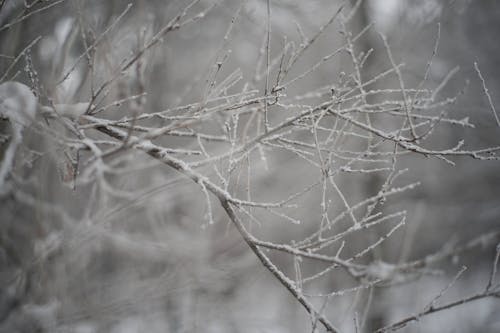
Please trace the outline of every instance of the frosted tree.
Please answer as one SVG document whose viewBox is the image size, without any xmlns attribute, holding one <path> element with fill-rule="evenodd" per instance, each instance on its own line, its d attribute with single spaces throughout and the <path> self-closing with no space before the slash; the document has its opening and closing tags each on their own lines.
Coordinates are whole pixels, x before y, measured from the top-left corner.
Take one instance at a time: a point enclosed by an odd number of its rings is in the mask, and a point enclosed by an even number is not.
<svg viewBox="0 0 500 333">
<path fill-rule="evenodd" d="M 197 255 L 229 251 L 228 242 L 242 242 L 278 283 L 272 286 L 286 290 L 310 318 L 302 326 L 313 332 L 375 331 L 382 332 L 400 329 L 423 317 L 481 299 L 500 297 L 497 273 L 498 249 L 481 291 L 440 302 L 460 279 L 466 268 L 459 268 L 424 308 L 373 327 L 367 324 L 378 305 L 375 290 L 409 286 L 418 280 L 433 277 L 448 260 L 481 247 L 494 250 L 500 238 L 498 229 L 454 243 L 443 236 L 441 248 L 410 260 L 405 254 L 388 256 L 387 249 L 405 252 L 419 241 L 400 236 L 412 221 L 410 193 L 421 185 L 411 171 L 432 161 L 453 166 L 463 159 L 497 162 L 500 145 L 475 147 L 460 139 L 448 146 L 438 139 L 450 129 L 477 130 L 468 118 L 455 118 L 453 110 L 460 101 L 461 91 L 447 97 L 442 93 L 458 70 L 453 69 L 437 84 L 430 83 L 431 67 L 439 50 L 440 28 L 436 26 L 435 43 L 417 84 L 407 81 L 404 64 L 399 61 L 386 36 L 377 33 L 370 23 L 351 29 L 362 2 L 336 4 L 312 33 L 297 21 L 293 33 L 284 28 L 295 11 L 270 2 L 245 2 L 220 13 L 214 4 L 198 0 L 184 5 L 140 2 L 123 6 L 118 0 L 103 4 L 60 1 L 0 2 L 0 9 L 9 10 L 0 23 L 1 39 L 20 43 L 19 50 L 2 56 L 0 95 L 5 132 L 0 179 L 1 193 L 10 207 L 28 207 L 42 218 L 39 233 L 24 231 L 30 241 L 25 259 L 10 259 L 20 246 L 13 242 L 18 226 L 1 230 L 7 268 L 4 300 L 23 299 L 32 306 L 19 309 L 11 304 L 2 316 L 6 328 L 13 328 L 24 315 L 47 331 L 83 328 L 83 324 L 110 330 L 113 319 L 130 317 L 145 304 L 159 312 L 163 301 L 170 310 L 167 327 L 149 329 L 161 331 L 189 329 L 196 307 L 189 295 L 170 298 L 161 292 L 167 281 L 175 280 L 176 288 L 193 275 L 202 280 L 194 283 L 209 290 L 225 289 Z M 39 17 L 40 21 L 56 10 L 72 10 L 70 16 L 59 19 L 52 33 L 29 40 L 13 40 L 18 27 Z M 225 25 L 208 57 L 199 40 L 200 51 L 193 54 L 183 49 L 182 32 L 186 41 L 195 33 L 206 33 L 223 16 Z M 244 30 L 252 19 L 259 20 L 258 47 L 244 39 Z M 475 67 L 494 119 L 498 119 L 485 73 Z M 170 80 L 176 84 L 154 84 L 165 68 L 187 74 Z M 175 279 L 170 276 L 174 262 L 198 263 Z M 254 54 L 251 66 L 241 61 L 238 49 L 252 45 Z M 228 331 L 247 325 L 232 317 L 233 328 L 206 324 L 206 330 Z M 197 77 L 187 75 L 197 60 L 209 68 Z M 387 59 L 387 67 L 365 69 L 374 56 Z M 137 271 L 120 271 L 120 261 L 137 260 Z M 376 34 L 378 42 L 373 48 L 359 47 L 368 34 Z M 376 176 L 376 185 L 369 194 L 361 188 Z M 171 194 L 154 201 L 151 196 L 164 188 Z M 317 58 L 316 46 L 323 41 L 329 48 Z M 185 215 L 197 233 L 182 229 Z M 122 212 L 137 206 L 135 216 L 119 217 Z M 150 16 L 160 9 L 168 14 L 168 19 Z M 170 56 L 172 44 L 184 57 Z M 219 244 L 217 236 L 224 232 L 230 236 Z M 54 188 L 52 193 L 36 191 L 42 187 Z"/>
</svg>

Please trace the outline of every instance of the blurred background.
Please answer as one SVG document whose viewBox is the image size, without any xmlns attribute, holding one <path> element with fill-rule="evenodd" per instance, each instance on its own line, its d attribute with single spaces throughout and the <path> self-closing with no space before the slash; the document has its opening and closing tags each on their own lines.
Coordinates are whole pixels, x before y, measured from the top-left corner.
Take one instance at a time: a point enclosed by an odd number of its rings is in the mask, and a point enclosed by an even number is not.
<svg viewBox="0 0 500 333">
<path fill-rule="evenodd" d="M 206 200 L 198 185 L 141 153 L 122 154 L 109 165 L 119 171 L 100 170 L 102 178 L 83 173 L 73 182 L 75 151 L 55 143 L 49 137 L 67 130 L 54 124 L 52 134 L 27 128 L 14 170 L 0 199 L 0 332 L 125 332 L 312 332 L 310 316 L 261 264 L 213 200 L 214 225 L 206 222 Z M 480 161 L 465 157 L 453 159 L 455 167 L 437 159 L 417 155 L 402 157 L 399 168 L 409 168 L 400 185 L 421 181 L 421 186 L 392 199 L 383 211 L 407 210 L 406 225 L 370 254 L 371 259 L 394 263 L 415 260 L 440 250 L 447 244 L 460 245 L 485 234 L 491 236 L 462 253 L 444 258 L 428 275 L 388 287 L 366 288 L 330 297 L 326 314 L 342 332 L 355 332 L 354 317 L 359 316 L 363 331 L 369 332 L 421 311 L 465 265 L 467 269 L 439 302 L 457 300 L 481 291 L 488 282 L 500 228 L 500 177 L 498 161 Z M 343 1 L 345 10 L 359 8 L 346 27 L 354 36 L 370 23 L 374 26 L 356 42 L 357 52 L 375 49 L 365 63 L 363 76 L 370 78 L 392 66 L 379 34 L 386 35 L 396 62 L 404 62 L 404 80 L 408 87 L 418 87 L 439 39 L 426 84 L 436 89 L 456 66 L 460 68 L 439 93 L 440 99 L 458 97 L 447 109 L 454 120 L 467 118 L 476 127 L 443 126 L 429 142 L 439 148 L 454 146 L 461 138 L 473 149 L 499 145 L 499 130 L 473 63 L 477 62 L 496 107 L 500 106 L 500 2 L 493 0 L 476 1 L 460 0 L 367 0 Z M 118 0 L 0 1 L 0 76 L 9 71 L 8 79 L 25 83 L 36 91 L 42 104 L 88 102 L 93 90 L 91 81 L 101 82 L 114 75 L 119 65 L 189 4 L 183 1 L 140 0 L 131 2 Z M 106 92 L 103 104 L 145 93 L 145 97 L 114 107 L 102 117 L 117 119 L 129 115 L 134 106 L 148 113 L 202 100 L 205 82 L 222 49 L 227 55 L 220 73 L 223 78 L 238 69 L 249 88 L 264 92 L 263 78 L 254 76 L 266 35 L 267 2 L 250 0 L 243 4 L 239 1 L 221 1 L 200 20 L 169 33 Z M 286 1 L 271 1 L 271 52 L 274 58 L 283 47 L 284 39 L 300 41 L 300 35 L 313 36 L 339 8 L 341 1 Z M 404 332 L 500 332 L 500 302 L 492 297 L 424 317 L 400 330 Z M 284 154 L 269 154 L 266 167 L 257 165 L 252 176 L 253 198 L 259 201 L 288 197 L 318 177 L 303 161 Z M 253 233 L 281 244 L 303 238 L 313 232 L 320 218 L 320 190 L 302 198 L 292 216 L 303 222 L 298 226 L 283 220 L 254 226 Z M 346 55 L 338 55 L 286 91 L 289 96 L 319 90 L 353 68 Z M 294 69 L 298 75 L 343 44 L 340 24 L 330 24 Z M 340 178 L 347 200 L 354 202 L 376 194 L 383 180 L 376 174 Z M 353 286 L 345 275 L 332 273 L 310 288 L 310 294 L 326 294 Z M 387 231 L 375 230 L 349 240 L 345 251 L 352 253 L 379 238 Z M 85 61 L 75 62 L 85 49 L 97 41 L 92 70 Z M 293 275 L 293 258 L 270 255 L 288 275 Z M 193 150 L 192 141 L 168 137 L 160 143 Z M 40 39 L 11 70 L 12 60 L 40 35 Z M 202 0 L 189 10 L 195 14 L 209 8 L 215 2 Z M 223 38 L 239 9 L 229 40 Z M 394 86 L 397 77 L 376 85 Z M 0 129 L 6 134 L 8 121 L 2 119 Z M 318 271 L 312 264 L 302 274 Z M 322 297 L 312 299 L 321 308 Z M 2 139 L 2 155 L 8 140 Z"/>
</svg>

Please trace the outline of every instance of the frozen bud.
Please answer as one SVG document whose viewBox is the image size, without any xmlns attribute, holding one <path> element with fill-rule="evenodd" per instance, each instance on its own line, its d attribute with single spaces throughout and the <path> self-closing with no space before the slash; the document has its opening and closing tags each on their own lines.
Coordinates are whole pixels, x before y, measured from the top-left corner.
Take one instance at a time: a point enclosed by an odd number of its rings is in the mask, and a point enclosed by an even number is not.
<svg viewBox="0 0 500 333">
<path fill-rule="evenodd" d="M 383 281 L 390 280 L 395 277 L 396 272 L 396 266 L 379 260 L 373 262 L 367 267 L 366 272 L 366 276 L 374 280 L 381 280 Z"/>
</svg>

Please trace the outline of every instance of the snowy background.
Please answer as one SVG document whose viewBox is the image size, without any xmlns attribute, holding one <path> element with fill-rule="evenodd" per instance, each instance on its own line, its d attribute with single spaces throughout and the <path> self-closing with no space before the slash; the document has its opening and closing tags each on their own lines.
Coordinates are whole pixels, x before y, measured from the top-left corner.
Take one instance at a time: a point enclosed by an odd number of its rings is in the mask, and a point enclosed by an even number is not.
<svg viewBox="0 0 500 333">
<path fill-rule="evenodd" d="M 270 88 L 275 82 L 283 47 L 292 40 L 296 46 L 315 35 L 337 11 L 341 1 L 270 1 L 269 32 L 267 1 L 197 1 L 181 21 L 203 14 L 200 18 L 164 35 L 128 69 L 120 71 L 121 66 L 154 37 L 156 33 L 185 8 L 190 2 L 149 0 L 128 1 L 35 1 L 0 1 L 0 84 L 15 80 L 31 88 L 32 92 L 17 91 L 25 102 L 35 95 L 47 114 L 59 108 L 61 114 L 44 117 L 42 109 L 29 125 L 2 108 L 0 158 L 8 174 L 0 177 L 0 332 L 116 332 L 324 332 L 323 328 L 259 261 L 213 196 L 181 173 L 134 149 L 121 149 L 95 162 L 95 150 L 74 148 L 90 139 L 106 152 L 108 136 L 88 128 L 93 124 L 82 115 L 90 104 L 105 107 L 94 116 L 113 121 L 201 102 L 211 98 L 245 92 L 262 97 L 266 92 L 266 56 L 278 63 L 272 70 Z M 363 279 L 357 281 L 341 270 L 328 272 L 303 288 L 310 300 L 342 332 L 370 332 L 421 312 L 439 295 L 436 306 L 482 293 L 488 282 L 500 236 L 500 163 L 495 160 L 479 160 L 464 156 L 449 157 L 454 166 L 436 157 L 402 153 L 397 168 L 409 170 L 397 179 L 396 188 L 419 182 L 418 186 L 381 202 L 380 215 L 404 211 L 405 223 L 358 262 L 373 270 L 364 277 L 384 278 L 388 282 L 373 286 Z M 425 87 L 436 92 L 436 100 L 445 101 L 434 116 L 445 110 L 447 119 L 457 119 L 458 126 L 443 123 L 422 145 L 440 150 L 455 146 L 462 139 L 470 150 L 499 146 L 500 131 L 475 62 L 488 89 L 493 106 L 500 109 L 500 5 L 499 1 L 368 0 L 345 2 L 339 17 L 323 31 L 289 72 L 292 79 L 321 62 L 319 68 L 286 88 L 287 102 L 301 104 L 312 94 L 317 105 L 326 101 L 331 87 L 348 87 L 349 75 L 356 70 L 347 51 L 323 60 L 344 44 L 349 31 L 352 37 L 371 25 L 355 43 L 355 53 L 371 51 L 361 70 L 366 81 L 393 66 L 380 34 L 386 35 L 395 63 L 404 63 L 401 74 L 406 87 L 417 88 L 426 76 Z M 318 180 L 322 174 L 295 150 L 285 151 L 269 145 L 251 153 L 252 167 L 238 169 L 228 191 L 242 197 L 251 186 L 252 199 L 259 202 L 280 202 Z M 299 198 L 289 210 L 252 212 L 254 220 L 245 222 L 255 237 L 279 244 L 292 244 L 315 232 L 323 218 L 323 192 L 320 185 Z M 430 315 L 408 324 L 402 332 L 500 332 L 500 298 L 487 297 Z M 336 179 L 341 195 L 330 189 L 331 219 L 344 210 L 343 199 L 352 204 L 379 193 L 387 172 L 352 173 L 345 169 Z M 157 144 L 176 149 L 186 162 L 226 153 L 230 146 L 214 140 L 201 145 L 198 138 L 167 135 L 154 139 Z M 324 269 L 325 265 L 270 250 L 268 257 L 291 279 L 310 276 Z M 213 114 L 178 130 L 230 137 L 235 116 Z M 342 256 L 350 257 L 389 233 L 393 225 L 380 225 L 345 239 Z M 424 258 L 435 253 L 445 253 L 442 258 L 417 272 L 394 274 L 391 266 Z M 270 106 L 270 123 L 283 121 L 297 110 Z M 399 77 L 395 73 L 369 86 L 373 89 L 399 88 Z M 196 169 L 215 182 L 218 177 L 214 161 Z M 368 104 L 401 98 L 400 93 L 368 96 Z M 170 120 L 153 118 L 137 124 L 144 127 L 167 126 Z M 371 120 L 382 128 L 394 128 L 391 118 L 380 115 Z M 338 140 L 344 151 L 358 149 L 361 142 Z M 90 99 L 103 82 L 116 77 L 94 100 Z M 0 92 L 3 104 L 12 93 L 4 85 Z M 10 164 L 9 144 L 17 143 L 14 160 Z M 309 130 L 292 137 L 305 143 Z M 242 116 L 250 125 L 253 117 Z M 244 125 L 234 135 L 242 136 Z"/>
</svg>

